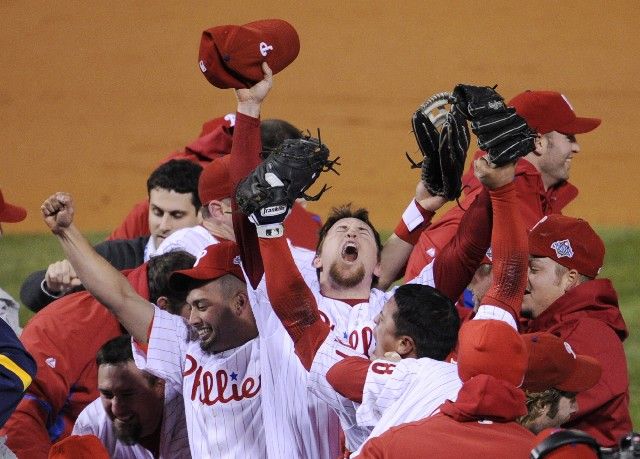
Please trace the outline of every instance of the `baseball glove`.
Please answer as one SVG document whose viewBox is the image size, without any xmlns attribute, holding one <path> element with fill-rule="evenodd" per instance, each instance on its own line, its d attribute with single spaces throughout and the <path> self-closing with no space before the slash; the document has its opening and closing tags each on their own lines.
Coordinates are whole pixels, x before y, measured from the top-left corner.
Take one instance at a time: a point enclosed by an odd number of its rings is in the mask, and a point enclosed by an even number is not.
<svg viewBox="0 0 640 459">
<path fill-rule="evenodd" d="M 460 84 L 455 87 L 452 95 L 455 105 L 471 124 L 471 129 L 478 139 L 478 147 L 488 153 L 489 160 L 497 166 L 512 162 L 534 150 L 534 141 L 536 133 L 529 127 L 524 119 L 516 113 L 514 108 L 506 106 L 502 97 L 492 88 Z"/>
<path fill-rule="evenodd" d="M 305 193 L 316 180 L 321 172 L 333 171 L 338 174 L 335 168 L 339 158 L 329 161 L 329 150 L 320 140 L 318 131 L 318 139 L 308 136 L 298 139 L 287 139 L 278 147 L 250 174 L 239 184 L 236 193 L 237 206 L 247 215 L 251 215 L 262 209 L 271 208 L 271 212 L 267 211 L 261 213 L 276 215 L 275 209 L 285 207 L 289 210 L 297 198 L 302 198 L 311 201 L 318 200 L 323 193 L 330 188 L 325 185 L 316 195 L 310 196 Z"/>
<path fill-rule="evenodd" d="M 451 93 L 443 92 L 434 95 L 425 101 L 412 116 L 412 124 L 415 137 L 423 156 L 422 162 L 417 163 L 407 156 L 413 167 L 420 168 L 422 181 L 429 193 L 435 196 L 441 196 L 449 200 L 457 199 L 461 193 L 462 186 L 461 179 L 469 143 L 469 132 L 465 117 L 454 104 L 448 111 L 446 106 L 451 103 Z"/>
</svg>

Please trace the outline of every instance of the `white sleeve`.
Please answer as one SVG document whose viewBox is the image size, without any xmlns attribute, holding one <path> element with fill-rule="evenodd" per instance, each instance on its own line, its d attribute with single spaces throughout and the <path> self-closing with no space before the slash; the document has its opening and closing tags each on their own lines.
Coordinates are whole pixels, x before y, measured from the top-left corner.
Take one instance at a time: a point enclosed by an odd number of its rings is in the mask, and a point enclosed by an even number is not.
<svg viewBox="0 0 640 459">
<path fill-rule="evenodd" d="M 189 328 L 182 317 L 171 314 L 154 306 L 154 317 L 146 353 L 137 343 L 133 342 L 132 347 L 135 362 L 138 368 L 149 372 L 165 380 L 177 392 L 182 394 L 183 374 L 187 346 L 189 342 L 198 339 L 191 335 Z"/>
<path fill-rule="evenodd" d="M 488 305 L 481 305 L 472 320 L 499 320 L 505 322 L 517 331 L 518 331 L 518 327 L 516 322 L 511 313 L 503 309 L 496 306 Z"/>
<path fill-rule="evenodd" d="M 380 359 L 375 359 L 369 368 L 365 382 L 363 393 L 362 403 L 357 411 L 357 423 L 362 426 L 375 426 L 386 409 L 403 395 L 414 379 L 416 372 L 414 367 L 415 359 L 406 359 L 396 362 Z"/>
</svg>

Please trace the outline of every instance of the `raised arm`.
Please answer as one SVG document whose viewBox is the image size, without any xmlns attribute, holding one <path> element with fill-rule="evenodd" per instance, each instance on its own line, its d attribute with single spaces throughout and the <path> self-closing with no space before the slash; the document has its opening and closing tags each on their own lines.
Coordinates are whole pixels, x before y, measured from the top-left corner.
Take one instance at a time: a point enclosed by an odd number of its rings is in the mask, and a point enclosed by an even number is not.
<svg viewBox="0 0 640 459">
<path fill-rule="evenodd" d="M 142 343 L 147 343 L 147 332 L 153 318 L 153 306 L 147 301 L 138 295 L 123 275 L 114 268 L 103 258 L 97 253 L 73 223 L 74 210 L 72 198 L 69 194 L 59 192 L 48 198 L 41 207 L 44 220 L 51 230 L 57 237 L 67 258 L 85 287 L 94 297 L 108 308 L 135 339 Z"/>
</svg>

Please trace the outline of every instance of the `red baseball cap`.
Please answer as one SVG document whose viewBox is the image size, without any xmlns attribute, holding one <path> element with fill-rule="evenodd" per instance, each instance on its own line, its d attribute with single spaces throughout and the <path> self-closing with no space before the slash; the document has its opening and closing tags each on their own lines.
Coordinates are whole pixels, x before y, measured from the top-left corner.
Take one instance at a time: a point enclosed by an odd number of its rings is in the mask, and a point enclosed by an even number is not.
<svg viewBox="0 0 640 459">
<path fill-rule="evenodd" d="M 198 180 L 198 194 L 201 202 L 204 206 L 213 200 L 220 200 L 231 197 L 233 192 L 229 169 L 230 156 L 227 155 L 214 160 L 205 166 Z"/>
<path fill-rule="evenodd" d="M 578 393 L 590 389 L 601 379 L 602 367 L 598 360 L 589 356 L 576 354 L 568 343 L 558 337 L 547 332 L 541 332 L 522 335 L 529 355 L 527 369 L 522 387 L 532 392 L 541 392 L 553 388 L 561 391 Z"/>
<path fill-rule="evenodd" d="M 481 374 L 490 375 L 509 382 L 515 386 L 521 386 L 527 365 L 527 352 L 523 341 L 517 331 L 505 322 L 498 320 L 472 320 L 467 322 L 460 328 L 458 344 L 458 373 L 462 381 L 466 381 L 473 377 Z"/>
<path fill-rule="evenodd" d="M 266 61 L 274 75 L 282 70 L 295 60 L 300 50 L 300 46 L 298 34 L 291 24 L 281 19 L 266 19 L 242 25 L 227 25 L 214 27 L 204 31 L 201 40 L 199 54 L 199 68 L 210 83 L 219 88 L 247 88 L 263 79 L 262 62 Z"/>
<path fill-rule="evenodd" d="M 565 134 L 577 134 L 590 132 L 600 125 L 601 120 L 596 118 L 577 117 L 572 106 L 566 97 L 562 93 L 551 91 L 537 91 L 527 90 L 513 98 L 508 104 L 516 109 L 517 113 L 525 119 L 528 125 L 541 135 L 552 131 L 556 131 Z"/>
<path fill-rule="evenodd" d="M 605 247 L 603 241 L 585 220 L 556 214 L 543 217 L 531 230 L 529 234 L 529 252 L 531 256 L 540 257 L 547 257 L 570 269 L 575 269 L 581 274 L 593 278 L 597 276 L 603 264 L 605 252 Z"/>
<path fill-rule="evenodd" d="M 0 222 L 12 223 L 16 223 L 21 221 L 26 218 L 27 212 L 24 208 L 10 204 L 5 201 L 0 189 Z"/>
<path fill-rule="evenodd" d="M 241 261 L 238 247 L 233 241 L 223 241 L 206 247 L 197 259 L 192 269 L 174 271 L 170 277 L 170 287 L 179 291 L 183 291 L 187 289 L 191 280 L 212 281 L 228 274 L 232 275 L 244 282 L 244 278 L 241 266 Z"/>
<path fill-rule="evenodd" d="M 600 455 L 598 453 L 599 447 L 597 441 L 582 431 L 575 430 L 554 428 L 548 428 L 543 430 L 534 437 L 533 444 L 533 448 L 530 455 L 531 458 L 539 459 L 599 459 Z"/>
<path fill-rule="evenodd" d="M 48 455 L 48 459 L 109 459 L 109 455 L 105 447 L 99 439 L 94 435 L 71 435 L 67 437 L 51 446 Z"/>
</svg>

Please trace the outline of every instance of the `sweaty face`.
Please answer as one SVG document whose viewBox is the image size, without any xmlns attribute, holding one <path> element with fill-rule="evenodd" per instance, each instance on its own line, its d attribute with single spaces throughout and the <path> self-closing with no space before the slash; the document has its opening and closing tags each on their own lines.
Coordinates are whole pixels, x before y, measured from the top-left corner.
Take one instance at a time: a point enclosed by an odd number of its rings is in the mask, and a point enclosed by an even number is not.
<svg viewBox="0 0 640 459">
<path fill-rule="evenodd" d="M 375 317 L 374 321 L 376 325 L 374 331 L 374 335 L 376 342 L 376 347 L 370 359 L 383 358 L 386 352 L 396 352 L 396 345 L 398 340 L 396 336 L 396 328 L 394 316 L 398 309 L 397 304 L 393 296 L 385 304 L 381 312 Z"/>
<path fill-rule="evenodd" d="M 155 431 L 161 421 L 164 403 L 164 386 L 157 382 L 152 384 L 142 371 L 138 369 L 132 360 L 125 363 L 113 364 L 101 364 L 98 370 L 98 386 L 102 403 L 106 413 L 113 422 L 116 435 L 121 442 L 131 445 L 138 442 L 141 438 L 149 435 Z"/>
<path fill-rule="evenodd" d="M 149 194 L 149 214 L 148 216 L 150 231 L 156 247 L 168 236 L 178 229 L 194 226 L 199 224 L 199 219 L 198 214 L 191 200 L 191 193 L 180 193 L 160 188 L 153 188 Z"/>
<path fill-rule="evenodd" d="M 370 284 L 374 274 L 377 274 L 378 266 L 377 246 L 373 230 L 364 222 L 355 218 L 344 218 L 336 222 L 327 233 L 322 245 L 321 252 L 314 261 L 314 267 L 322 269 L 321 280 L 325 277 L 338 286 L 348 288 L 356 286 L 364 280 Z"/>
<path fill-rule="evenodd" d="M 545 135 L 547 141 L 546 148 L 543 148 L 539 163 L 539 168 L 546 186 L 548 187 L 569 179 L 569 175 L 571 166 L 571 162 L 575 154 L 579 152 L 580 148 L 574 135 L 563 134 L 553 131 Z"/>
<path fill-rule="evenodd" d="M 560 265 L 550 258 L 539 258 L 531 257 L 529 261 L 528 277 L 528 281 L 522 305 L 523 314 L 534 318 L 538 316 L 548 308 L 552 303 L 565 294 L 565 290 L 562 275 L 558 275 L 556 268 Z"/>
<path fill-rule="evenodd" d="M 236 318 L 232 311 L 231 306 L 224 298 L 219 281 L 215 280 L 190 291 L 187 297 L 187 302 L 191 309 L 188 322 L 197 332 L 201 349 L 205 352 L 210 353 L 222 351 L 230 348 L 230 343 L 234 334 Z"/>
</svg>

